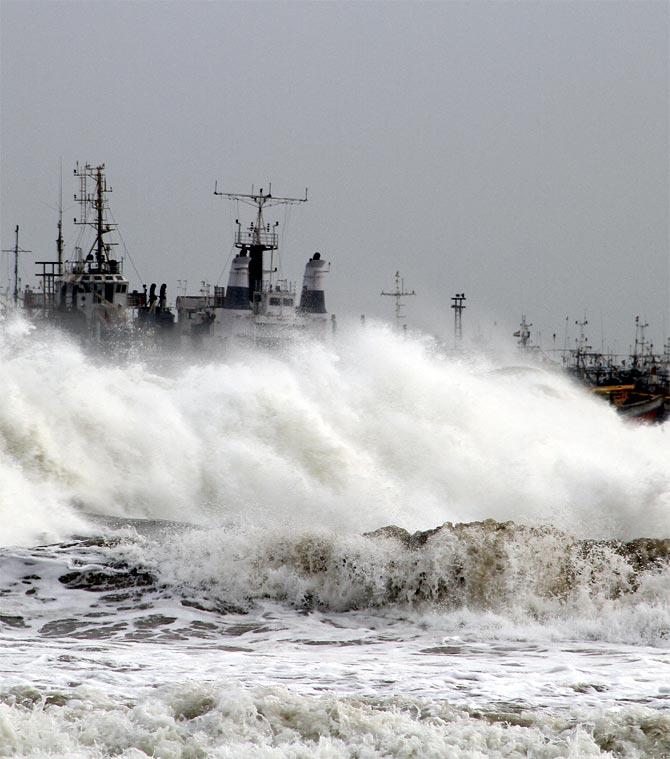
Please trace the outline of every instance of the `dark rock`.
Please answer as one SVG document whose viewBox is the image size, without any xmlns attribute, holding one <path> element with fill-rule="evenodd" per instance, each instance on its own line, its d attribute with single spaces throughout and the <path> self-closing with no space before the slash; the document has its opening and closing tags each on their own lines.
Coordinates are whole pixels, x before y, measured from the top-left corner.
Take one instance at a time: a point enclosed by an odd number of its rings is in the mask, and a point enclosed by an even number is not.
<svg viewBox="0 0 670 759">
<path fill-rule="evenodd" d="M 133 567 L 129 569 L 124 568 L 115 570 L 101 569 L 95 569 L 76 571 L 68 573 L 59 577 L 59 581 L 68 587 L 74 589 L 83 589 L 89 591 L 104 591 L 117 590 L 135 587 L 147 587 L 155 584 L 155 577 L 147 571 Z"/>
<path fill-rule="evenodd" d="M 210 601 L 201 601 L 190 599 L 183 599 L 181 602 L 182 606 L 193 608 L 201 611 L 217 613 L 222 615 L 233 614 L 247 614 L 246 610 L 234 605 L 219 599 L 213 599 Z"/>
<path fill-rule="evenodd" d="M 24 619 L 20 616 L 16 616 L 6 615 L 0 614 L 0 622 L 14 628 L 25 628 L 26 626 Z"/>
<path fill-rule="evenodd" d="M 371 532 L 364 533 L 364 537 L 375 539 L 394 539 L 409 547 L 410 541 L 412 536 L 408 531 L 395 525 L 388 525 L 390 526 L 383 527 Z"/>
</svg>

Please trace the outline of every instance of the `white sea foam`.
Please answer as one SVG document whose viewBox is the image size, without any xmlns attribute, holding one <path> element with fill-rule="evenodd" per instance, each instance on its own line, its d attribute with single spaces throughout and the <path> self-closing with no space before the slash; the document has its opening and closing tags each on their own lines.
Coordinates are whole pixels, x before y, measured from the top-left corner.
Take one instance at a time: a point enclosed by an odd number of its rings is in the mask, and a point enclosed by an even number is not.
<svg viewBox="0 0 670 759">
<path fill-rule="evenodd" d="M 670 536 L 670 441 L 665 427 L 637 427 L 624 423 L 612 410 L 551 371 L 496 372 L 496 362 L 446 358 L 425 338 L 401 338 L 381 326 L 341 333 L 334 345 L 297 344 L 280 355 L 250 352 L 190 361 L 176 359 L 168 372 L 135 362 L 120 366 L 90 358 L 64 337 L 5 323 L 0 331 L 0 459 L 2 543 L 29 542 L 81 528 L 81 510 L 108 515 L 176 519 L 203 524 L 242 522 L 267 525 L 321 525 L 352 533 L 393 523 L 412 529 L 431 527 L 446 520 L 466 521 L 491 517 L 532 524 L 552 524 L 585 537 Z"/>
<path fill-rule="evenodd" d="M 667 647 L 670 642 L 670 569 L 665 558 L 641 560 L 639 551 L 608 543 L 584 543 L 554 529 L 519 527 L 490 522 L 443 529 L 418 547 L 407 547 L 395 538 L 342 535 L 330 530 L 251 530 L 243 532 L 226 528 L 173 534 L 160 539 L 126 543 L 113 550 L 133 565 L 148 567 L 158 579 L 186 598 L 196 598 L 207 607 L 251 609 L 266 598 L 296 609 L 316 609 L 340 612 L 365 609 L 392 615 L 410 614 L 416 622 L 479 637 L 598 640 Z"/>
<path fill-rule="evenodd" d="M 639 706 L 612 711 L 596 709 L 550 717 L 530 712 L 472 712 L 411 697 L 367 698 L 298 695 L 281 688 L 242 689 L 236 686 L 191 686 L 150 691 L 135 699 L 110 699 L 105 693 L 81 685 L 66 697 L 52 694 L 47 698 L 27 688 L 5 695 L 0 707 L 0 755 L 35 759 L 57 755 L 77 759 L 116 756 L 133 759 L 148 755 L 165 759 L 208 756 L 223 759 L 334 759 L 400 757 L 487 759 L 498 757 L 614 757 L 661 757 L 670 752 L 670 717 Z"/>
<path fill-rule="evenodd" d="M 343 332 L 329 345 L 298 343 L 281 354 L 240 351 L 227 356 L 116 362 L 90 357 L 67 338 L 11 320 L 0 325 L 0 544 L 29 546 L 78 534 L 114 533 L 118 540 L 2 550 L 0 755 L 30 757 L 292 757 L 504 757 L 660 756 L 670 753 L 665 675 L 670 617 L 670 578 L 666 567 L 608 543 L 584 544 L 578 538 L 670 537 L 670 476 L 667 427 L 633 427 L 555 372 L 531 368 L 502 371 L 504 360 L 448 357 L 425 337 L 400 338 L 381 326 Z M 410 530 L 491 518 L 533 526 L 472 525 L 410 545 L 397 537 L 364 537 L 361 533 L 394 523 Z M 71 588 L 64 576 L 88 571 L 104 586 L 106 575 L 129 573 L 131 588 L 117 592 Z M 117 532 L 112 516 L 193 523 L 196 529 L 150 524 Z"/>
</svg>

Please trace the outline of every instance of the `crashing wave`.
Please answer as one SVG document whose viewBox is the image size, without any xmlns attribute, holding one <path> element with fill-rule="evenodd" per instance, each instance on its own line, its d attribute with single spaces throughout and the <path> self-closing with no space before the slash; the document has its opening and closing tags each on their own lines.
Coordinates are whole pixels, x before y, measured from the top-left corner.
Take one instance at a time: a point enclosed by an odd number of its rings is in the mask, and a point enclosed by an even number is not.
<svg viewBox="0 0 670 759">
<path fill-rule="evenodd" d="M 470 710 L 443 702 L 400 696 L 391 698 L 319 696 L 303 695 L 281 687 L 244 689 L 228 684 L 224 687 L 197 685 L 152 689 L 143 697 L 112 702 L 106 694 L 81 685 L 70 694 L 41 693 L 35 689 L 14 689 L 0 694 L 0 754 L 34 759 L 55 755 L 91 759 L 107 757 L 173 756 L 218 757 L 225 759 L 272 757 L 312 757 L 316 759 L 339 759 L 419 756 L 428 759 L 456 756 L 477 758 L 554 757 L 658 757 L 670 754 L 670 717 L 639 705 L 611 710 L 591 708 L 552 717 L 536 711 Z"/>
<path fill-rule="evenodd" d="M 432 615 L 443 626 L 465 625 L 470 628 L 543 625 L 542 637 L 557 635 L 666 646 L 670 641 L 670 539 L 639 538 L 631 541 L 581 540 L 551 527 L 536 527 L 488 520 L 461 524 L 446 523 L 434 529 L 412 533 L 392 525 L 367 534 L 347 535 L 325 530 L 206 530 L 177 526 L 140 533 L 129 527 L 106 539 L 89 539 L 39 548 L 1 551 L 4 608 L 0 626 L 15 626 L 29 618 L 43 633 L 87 635 L 95 627 L 88 612 L 99 609 L 113 615 L 116 606 L 170 615 L 171 604 L 214 616 L 245 613 L 268 601 L 302 611 Z M 60 618 L 73 601 L 76 624 Z M 104 617 L 99 625 L 111 623 Z"/>
<path fill-rule="evenodd" d="M 251 609 L 254 604 L 267 599 L 303 610 L 337 611 L 401 609 L 446 615 L 466 609 L 474 613 L 492 613 L 522 623 L 556 621 L 579 626 L 585 638 L 605 638 L 663 645 L 670 639 L 670 539 L 582 540 L 551 527 L 536 527 L 489 521 L 446 525 L 413 534 L 392 525 L 364 535 L 348 536 L 326 531 L 259 531 L 240 533 L 228 530 L 188 531 L 151 545 L 126 545 L 120 549 L 124 556 L 144 561 L 149 571 L 183 596 L 212 609 Z"/>
<path fill-rule="evenodd" d="M 206 526 L 238 521 L 275 527 L 321 525 L 340 532 L 359 533 L 393 522 L 415 531 L 447 520 L 512 519 L 529 524 L 551 524 L 584 537 L 629 538 L 641 533 L 658 537 L 670 534 L 669 440 L 664 426 L 634 428 L 623 423 L 613 410 L 554 372 L 499 373 L 499 362 L 481 357 L 459 359 L 443 355 L 429 338 L 402 338 L 379 326 L 340 331 L 332 344 L 298 343 L 281 355 L 249 350 L 225 357 L 210 355 L 198 362 L 176 354 L 169 369 L 138 361 L 117 365 L 92 359 L 64 337 L 35 330 L 29 339 L 17 326 L 0 323 L 0 491 L 1 543 L 25 545 L 61 540 L 90 527 L 86 514 L 162 520 L 184 520 Z"/>
</svg>

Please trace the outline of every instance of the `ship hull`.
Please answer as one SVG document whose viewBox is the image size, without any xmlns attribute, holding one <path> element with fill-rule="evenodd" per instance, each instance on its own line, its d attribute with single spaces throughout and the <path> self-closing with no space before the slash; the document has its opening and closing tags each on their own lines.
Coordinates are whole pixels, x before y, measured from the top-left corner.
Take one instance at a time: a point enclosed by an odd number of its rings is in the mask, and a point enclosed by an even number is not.
<svg viewBox="0 0 670 759">
<path fill-rule="evenodd" d="M 627 402 L 617 408 L 618 413 L 627 419 L 637 422 L 644 423 L 651 423 L 663 421 L 666 415 L 666 406 L 664 397 L 661 394 Z"/>
</svg>

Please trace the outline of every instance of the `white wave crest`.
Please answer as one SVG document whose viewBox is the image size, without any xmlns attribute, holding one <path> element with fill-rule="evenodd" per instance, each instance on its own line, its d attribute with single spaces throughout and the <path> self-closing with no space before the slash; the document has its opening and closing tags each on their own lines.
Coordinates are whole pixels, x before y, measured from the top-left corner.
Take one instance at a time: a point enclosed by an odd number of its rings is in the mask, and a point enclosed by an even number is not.
<svg viewBox="0 0 670 759">
<path fill-rule="evenodd" d="M 223 360 L 211 355 L 194 360 L 175 357 L 168 370 L 137 361 L 120 365 L 89 357 L 60 334 L 27 329 L 15 323 L 0 325 L 0 493 L 1 543 L 8 544 L 58 538 L 82 528 L 83 513 L 180 520 L 212 525 L 234 522 L 255 525 L 320 525 L 351 534 L 394 523 L 414 531 L 450 520 L 511 519 L 528 524 L 551 524 L 586 537 L 670 536 L 670 443 L 665 427 L 634 427 L 621 421 L 609 407 L 578 389 L 559 374 L 538 369 L 497 373 L 495 361 L 448 359 L 426 338 L 402 338 L 380 326 L 340 333 L 330 345 L 300 343 L 281 353 L 239 352 Z"/>
<path fill-rule="evenodd" d="M 143 698 L 113 700 L 91 687 L 79 686 L 67 698 L 58 694 L 41 695 L 34 688 L 3 694 L 0 704 L 0 754 L 35 759 L 56 755 L 80 759 L 99 759 L 112 756 L 135 759 L 149 755 L 156 757 L 215 757 L 219 759 L 340 759 L 398 757 L 490 759 L 534 756 L 546 759 L 561 757 L 658 757 L 670 752 L 670 717 L 640 706 L 611 710 L 585 710 L 560 716 L 492 711 L 471 712 L 442 703 L 407 697 L 365 698 L 299 695 L 282 688 L 244 689 L 234 686 L 190 685 L 150 690 Z"/>
</svg>

